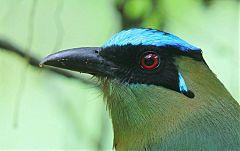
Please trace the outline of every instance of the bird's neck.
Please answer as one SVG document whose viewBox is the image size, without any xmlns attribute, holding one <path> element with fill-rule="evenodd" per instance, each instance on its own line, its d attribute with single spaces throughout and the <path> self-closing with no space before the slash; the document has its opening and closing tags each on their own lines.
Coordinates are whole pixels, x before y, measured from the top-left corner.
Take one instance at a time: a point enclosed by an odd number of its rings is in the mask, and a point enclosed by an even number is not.
<svg viewBox="0 0 240 151">
<path fill-rule="evenodd" d="M 113 80 L 105 80 L 102 82 L 103 86 L 103 90 L 107 101 L 107 105 L 111 115 L 114 131 L 114 144 L 116 148 L 120 150 L 133 149 L 141 149 L 148 146 L 151 144 L 158 144 L 165 141 L 165 144 L 172 141 L 177 138 L 184 139 L 189 142 L 192 139 L 200 136 L 207 137 L 209 133 L 215 134 L 216 130 L 231 124 L 227 121 L 232 120 L 239 120 L 239 112 L 235 112 L 236 110 L 240 111 L 239 107 L 234 100 L 221 83 L 203 62 L 201 62 L 186 58 L 180 58 L 177 60 L 178 67 L 182 74 L 190 90 L 191 90 L 195 93 L 195 97 L 192 99 L 188 98 L 182 94 L 175 91 L 169 90 L 163 87 L 151 85 L 137 84 L 131 85 L 121 84 L 117 81 Z M 232 119 L 232 114 L 238 114 L 237 116 Z M 205 132 L 206 126 L 209 126 Z M 186 59 L 183 61 L 180 59 Z"/>
</svg>

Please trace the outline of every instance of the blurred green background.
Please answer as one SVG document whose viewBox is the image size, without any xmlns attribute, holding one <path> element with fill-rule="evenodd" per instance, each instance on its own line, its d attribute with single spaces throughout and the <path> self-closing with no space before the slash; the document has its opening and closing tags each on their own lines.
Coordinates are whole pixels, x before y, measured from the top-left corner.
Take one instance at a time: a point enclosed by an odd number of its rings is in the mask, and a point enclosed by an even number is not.
<svg viewBox="0 0 240 151">
<path fill-rule="evenodd" d="M 210 67 L 231 93 L 235 99 L 240 100 L 239 89 L 239 46 L 240 2 L 235 0 L 115 0 L 19 0 L 0 0 L 0 150 L 7 149 L 47 149 L 68 150 L 72 149 L 81 150 L 111 150 L 113 137 L 110 119 L 102 98 L 102 94 L 97 86 L 86 84 L 80 80 L 91 81 L 91 76 L 70 72 L 78 78 L 68 78 L 50 71 L 32 66 L 28 63 L 29 57 L 21 57 L 11 49 L 6 49 L 7 46 L 12 45 L 28 54 L 40 59 L 50 53 L 63 49 L 86 46 L 100 46 L 113 34 L 124 28 L 137 27 L 146 27 L 155 28 L 169 32 L 179 36 L 192 44 L 202 48 L 205 59 Z"/>
</svg>

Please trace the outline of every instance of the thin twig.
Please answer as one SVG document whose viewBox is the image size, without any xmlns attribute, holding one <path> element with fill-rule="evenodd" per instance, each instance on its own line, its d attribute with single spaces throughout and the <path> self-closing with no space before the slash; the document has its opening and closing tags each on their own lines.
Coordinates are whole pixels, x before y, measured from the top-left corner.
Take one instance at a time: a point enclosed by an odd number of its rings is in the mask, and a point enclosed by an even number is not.
<svg viewBox="0 0 240 151">
<path fill-rule="evenodd" d="M 28 51 L 23 50 L 20 48 L 16 46 L 10 42 L 6 40 L 0 39 L 0 46 L 1 50 L 6 50 L 6 51 L 14 53 L 21 57 L 25 59 L 28 58 L 27 60 L 28 62 L 31 66 L 39 69 L 40 67 L 39 68 L 40 59 L 36 58 L 36 57 L 29 53 L 24 53 Z M 75 79 L 81 82 L 82 83 L 90 85 L 97 87 L 98 85 L 95 83 L 82 77 L 78 76 L 75 75 L 71 73 L 60 69 L 54 68 L 44 68 L 44 69 L 52 72 L 65 77 Z"/>
<path fill-rule="evenodd" d="M 13 117 L 14 123 L 14 128 L 17 128 L 18 126 L 19 116 L 21 105 L 23 94 L 24 93 L 26 84 L 27 76 L 26 74 L 29 66 L 29 64 L 26 64 L 21 71 L 20 76 L 21 76 L 20 81 L 19 87 L 18 91 L 16 95 L 16 99 L 14 111 L 14 119 Z M 36 8 L 38 0 L 34 0 L 32 3 L 31 10 L 30 8 L 28 27 L 29 28 L 27 40 L 27 44 L 25 53 L 30 53 L 31 47 L 32 47 L 32 43 L 34 36 L 34 20 L 36 12 Z M 26 58 L 27 60 L 29 59 L 27 58 Z"/>
<path fill-rule="evenodd" d="M 59 50 L 62 44 L 64 35 L 64 28 L 61 18 L 61 14 L 63 10 L 64 4 L 64 0 L 59 0 L 61 1 L 58 1 L 54 14 L 54 20 L 57 31 L 56 40 L 53 51 L 52 52 L 52 53 L 57 50 Z"/>
</svg>

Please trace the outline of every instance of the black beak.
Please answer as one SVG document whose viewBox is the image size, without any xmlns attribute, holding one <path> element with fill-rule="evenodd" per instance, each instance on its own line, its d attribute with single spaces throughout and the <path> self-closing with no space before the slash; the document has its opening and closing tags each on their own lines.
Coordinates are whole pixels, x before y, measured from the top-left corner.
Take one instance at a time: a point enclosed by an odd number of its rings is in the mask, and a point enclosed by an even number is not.
<svg viewBox="0 0 240 151">
<path fill-rule="evenodd" d="M 102 57 L 99 54 L 102 48 L 98 47 L 87 47 L 83 48 L 77 48 L 66 50 L 65 50 L 52 54 L 49 55 L 42 60 L 40 64 L 40 67 L 45 66 L 43 65 L 50 66 L 75 71 L 87 73 L 94 75 L 101 76 L 111 76 L 116 68 L 114 67 L 115 65 L 111 62 L 107 61 Z"/>
</svg>

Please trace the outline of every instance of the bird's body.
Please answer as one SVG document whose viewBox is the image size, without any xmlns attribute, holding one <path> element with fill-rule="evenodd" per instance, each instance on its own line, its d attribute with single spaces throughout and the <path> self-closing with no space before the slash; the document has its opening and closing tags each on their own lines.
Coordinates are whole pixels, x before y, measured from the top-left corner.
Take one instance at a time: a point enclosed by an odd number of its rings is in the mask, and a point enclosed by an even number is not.
<svg viewBox="0 0 240 151">
<path fill-rule="evenodd" d="M 114 132 L 114 147 L 118 150 L 201 150 L 240 150 L 240 106 L 232 97 L 215 75 L 209 68 L 203 58 L 200 49 L 189 44 L 177 37 L 170 34 L 150 29 L 141 28 L 128 30 L 115 35 L 101 48 L 85 48 L 69 50 L 61 52 L 51 55 L 44 60 L 43 64 L 89 73 L 95 75 L 100 78 L 102 88 L 108 109 L 109 109 L 112 120 Z"/>
</svg>

